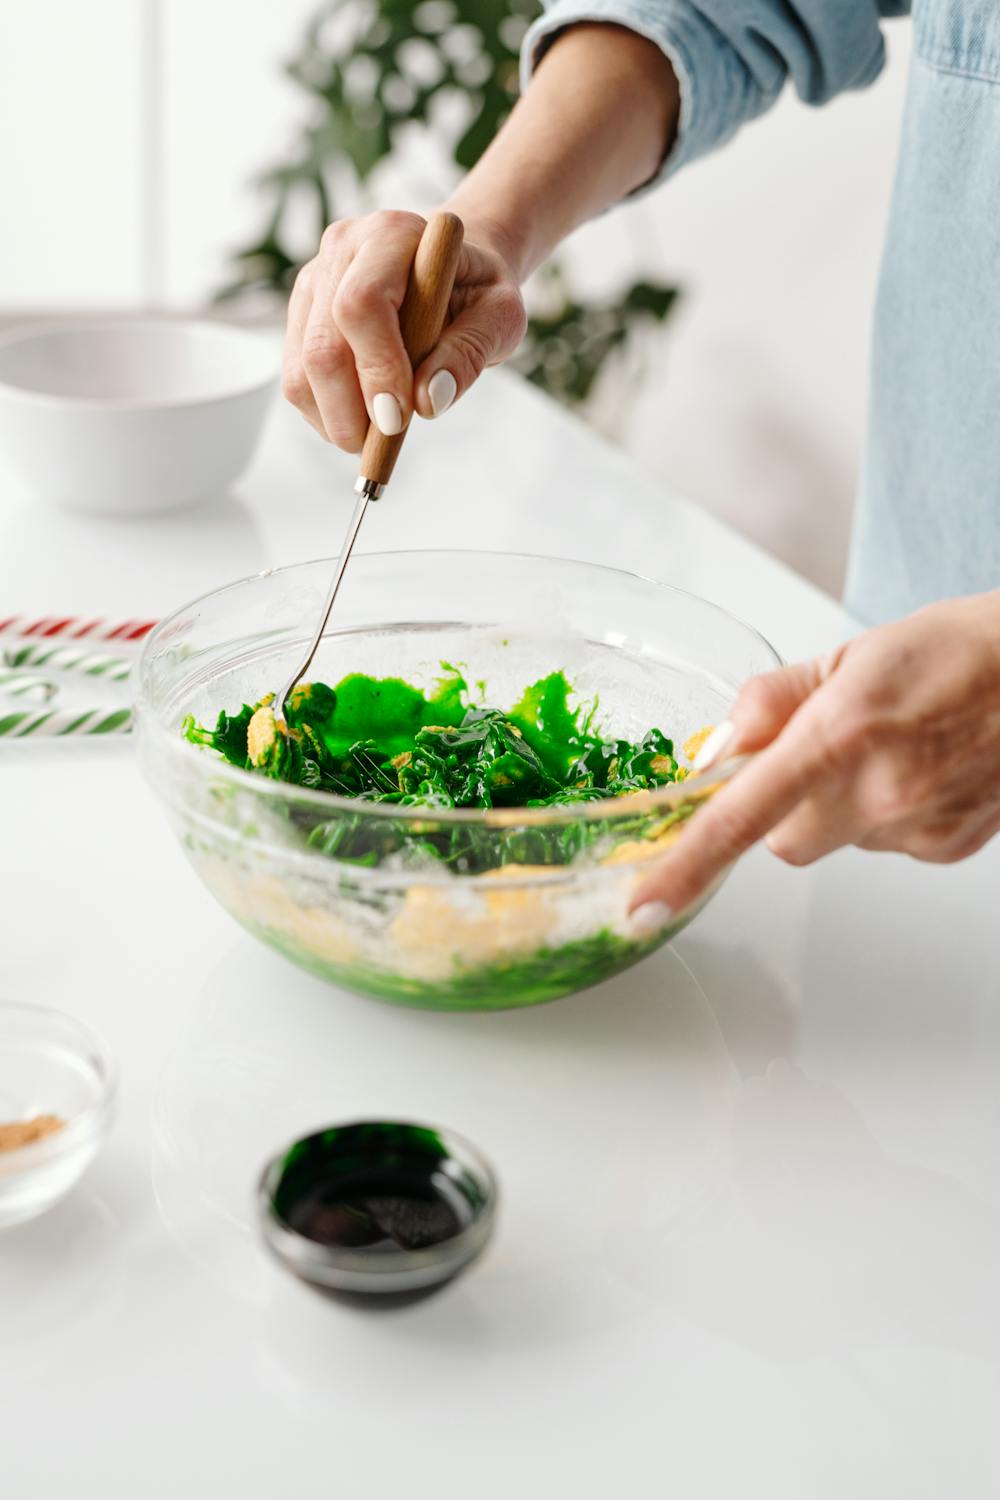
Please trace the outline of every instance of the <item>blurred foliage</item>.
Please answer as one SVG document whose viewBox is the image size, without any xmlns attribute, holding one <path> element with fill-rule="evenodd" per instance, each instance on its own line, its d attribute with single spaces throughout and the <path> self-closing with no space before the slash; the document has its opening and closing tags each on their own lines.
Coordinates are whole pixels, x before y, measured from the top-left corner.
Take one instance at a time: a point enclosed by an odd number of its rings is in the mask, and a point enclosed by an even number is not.
<svg viewBox="0 0 1000 1500">
<path fill-rule="evenodd" d="M 585 403 L 609 356 L 617 351 L 623 352 L 638 323 L 646 320 L 661 322 L 666 318 L 677 296 L 676 289 L 642 281 L 634 284 L 617 300 L 605 303 L 584 303 L 573 299 L 558 267 L 553 267 L 551 278 L 560 292 L 556 311 L 530 317 L 526 336 L 512 363 L 524 376 L 569 406 Z"/>
<path fill-rule="evenodd" d="M 263 172 L 257 182 L 270 211 L 262 235 L 233 256 L 234 279 L 218 294 L 221 301 L 261 291 L 288 295 L 301 262 L 291 242 L 291 208 L 305 203 L 313 246 L 330 220 L 364 205 L 369 177 L 399 146 L 403 132 L 423 127 L 441 147 L 450 178 L 472 167 L 497 133 L 517 97 L 519 46 L 538 7 L 537 0 L 354 0 L 327 0 L 309 23 L 299 53 L 287 65 L 286 71 L 311 97 L 315 106 L 286 161 Z M 639 281 L 614 301 L 602 303 L 575 298 L 562 267 L 551 262 L 546 275 L 546 312 L 530 317 L 526 338 L 513 363 L 530 380 L 571 406 L 585 401 L 609 356 L 623 351 L 640 325 L 665 319 L 677 293 L 672 288 Z M 449 101 L 458 101 L 458 125 L 441 118 Z M 349 211 L 336 207 L 337 193 L 351 199 Z"/>
</svg>

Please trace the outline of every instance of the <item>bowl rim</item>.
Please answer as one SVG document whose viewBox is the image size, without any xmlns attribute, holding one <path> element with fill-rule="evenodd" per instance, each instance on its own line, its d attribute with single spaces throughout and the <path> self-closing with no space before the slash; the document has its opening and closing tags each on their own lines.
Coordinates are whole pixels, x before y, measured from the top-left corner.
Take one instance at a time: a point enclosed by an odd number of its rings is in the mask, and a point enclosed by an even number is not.
<svg viewBox="0 0 1000 1500">
<path fill-rule="evenodd" d="M 280 370 L 280 358 L 276 352 L 269 374 L 245 379 L 213 394 L 197 396 L 122 396 L 106 397 L 39 391 L 0 376 L 0 395 L 42 407 L 73 411 L 146 412 L 200 409 L 265 391 L 276 383 Z M 233 341 L 256 342 L 262 350 L 267 343 L 266 330 L 251 328 L 206 318 L 127 316 L 112 317 L 51 322 L 40 320 L 0 336 L 0 356 L 6 349 L 47 338 L 67 335 L 169 330 L 200 331 L 232 337 Z"/>
<path fill-rule="evenodd" d="M 0 1153 L 0 1174 L 7 1176 L 44 1166 L 103 1135 L 115 1106 L 119 1081 L 118 1068 L 110 1046 L 98 1031 L 75 1015 L 52 1006 L 32 1002 L 0 999 L 0 1019 L 11 1014 L 40 1019 L 42 1029 L 54 1021 L 62 1027 L 69 1026 L 77 1035 L 72 1049 L 77 1056 L 85 1048 L 97 1063 L 99 1092 L 94 1101 L 68 1119 L 59 1130 L 34 1142 Z"/>
<path fill-rule="evenodd" d="M 209 763 L 223 782 L 278 801 L 293 797 L 297 802 L 333 813 L 455 826 L 496 828 L 549 827 L 588 820 L 601 821 L 632 817 L 641 812 L 670 811 L 689 799 L 692 791 L 700 795 L 718 783 L 716 772 L 706 772 L 659 788 L 622 797 L 610 797 L 544 807 L 422 809 L 360 800 L 259 775 L 233 765 L 218 756 Z M 215 601 L 246 584 L 319 564 L 335 567 L 337 558 L 317 558 L 260 571 L 195 597 L 161 620 L 145 638 L 133 678 L 136 724 L 140 739 L 149 726 L 175 757 L 205 757 L 206 747 L 197 746 L 169 730 L 149 698 L 147 684 L 153 651 L 179 617 L 210 600 Z M 695 593 L 636 572 L 584 560 L 535 553 L 463 548 L 407 548 L 358 553 L 356 559 L 425 558 L 440 556 L 566 564 L 608 574 L 656 588 L 710 610 L 755 637 L 772 657 L 774 669 L 784 664 L 780 654 L 760 631 L 722 606 Z M 325 638 L 356 634 L 357 630 L 327 632 Z"/>
</svg>

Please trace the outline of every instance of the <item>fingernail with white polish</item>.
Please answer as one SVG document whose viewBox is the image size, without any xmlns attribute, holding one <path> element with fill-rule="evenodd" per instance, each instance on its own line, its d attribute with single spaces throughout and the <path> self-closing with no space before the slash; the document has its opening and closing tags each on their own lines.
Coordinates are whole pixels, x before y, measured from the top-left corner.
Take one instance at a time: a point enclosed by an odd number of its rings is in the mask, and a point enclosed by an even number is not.
<svg viewBox="0 0 1000 1500">
<path fill-rule="evenodd" d="M 441 369 L 430 378 L 427 389 L 433 417 L 438 417 L 446 411 L 454 401 L 457 389 L 457 382 L 451 372 L 446 369 Z"/>
<path fill-rule="evenodd" d="M 659 900 L 643 904 L 634 911 L 629 920 L 630 935 L 640 940 L 650 938 L 660 932 L 671 922 L 673 914 L 669 906 Z"/>
<path fill-rule="evenodd" d="M 391 393 L 380 393 L 375 395 L 372 404 L 372 413 L 375 424 L 381 433 L 386 436 L 396 435 L 403 430 L 403 420 L 401 408 L 396 398 Z"/>
<path fill-rule="evenodd" d="M 735 725 L 727 719 L 714 728 L 697 752 L 692 762 L 693 768 L 697 771 L 706 770 L 715 762 L 732 739 L 735 733 Z"/>
</svg>

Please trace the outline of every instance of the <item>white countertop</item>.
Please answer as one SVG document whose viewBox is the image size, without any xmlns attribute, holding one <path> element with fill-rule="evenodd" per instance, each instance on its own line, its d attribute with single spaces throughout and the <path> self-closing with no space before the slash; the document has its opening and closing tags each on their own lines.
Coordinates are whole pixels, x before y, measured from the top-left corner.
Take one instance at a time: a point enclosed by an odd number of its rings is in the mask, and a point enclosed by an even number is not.
<svg viewBox="0 0 1000 1500">
<path fill-rule="evenodd" d="M 1000 1482 L 995 1416 L 1000 1392 L 1000 947 L 995 939 L 1000 843 L 964 865 L 945 869 L 851 851 L 799 872 L 756 851 L 674 948 L 591 992 L 527 1012 L 452 1016 L 401 1010 L 326 988 L 245 937 L 199 886 L 132 763 L 128 742 L 0 745 L 0 995 L 69 1008 L 105 1033 L 123 1069 L 122 1106 L 115 1134 L 82 1186 L 50 1215 L 0 1237 L 0 1486 L 10 1496 L 270 1497 L 285 1494 L 550 1500 L 620 1497 L 930 1500 L 995 1496 Z M 688 504 L 664 493 L 618 454 L 512 378 L 492 374 L 437 430 L 414 433 L 389 498 L 367 518 L 362 548 L 450 544 L 562 554 L 627 567 L 703 593 L 755 623 L 789 659 L 828 648 L 852 626 L 833 603 Z M 367 1314 L 314 1295 L 270 1262 L 251 1230 L 251 1189 L 264 1156 L 305 1127 L 361 1114 L 426 1118 L 468 1133 L 496 1162 L 504 1192 L 498 1234 L 484 1261 L 446 1292 L 409 1309 Z M 196 513 L 131 524 L 71 517 L 31 500 L 0 471 L 0 608 L 154 616 L 211 587 L 266 566 L 336 551 L 349 512 L 352 464 L 322 447 L 292 412 L 276 407 L 258 460 L 235 496 Z"/>
</svg>

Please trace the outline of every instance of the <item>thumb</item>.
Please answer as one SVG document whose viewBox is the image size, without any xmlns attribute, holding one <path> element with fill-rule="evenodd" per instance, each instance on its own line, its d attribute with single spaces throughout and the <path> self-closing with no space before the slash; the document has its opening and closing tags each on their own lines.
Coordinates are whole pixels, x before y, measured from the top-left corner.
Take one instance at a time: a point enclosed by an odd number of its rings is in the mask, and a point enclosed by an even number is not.
<svg viewBox="0 0 1000 1500">
<path fill-rule="evenodd" d="M 742 689 L 728 719 L 716 727 L 704 742 L 694 760 L 694 767 L 700 771 L 708 768 L 725 754 L 732 755 L 762 750 L 776 738 L 798 709 L 830 674 L 839 659 L 839 652 L 834 656 L 791 665 L 751 679 Z"/>
<path fill-rule="evenodd" d="M 525 314 L 519 291 L 512 285 L 495 287 L 465 307 L 447 327 L 437 345 L 415 372 L 415 407 L 424 418 L 440 416 L 469 389 L 485 368 L 500 363 L 514 351 L 524 332 Z"/>
</svg>

